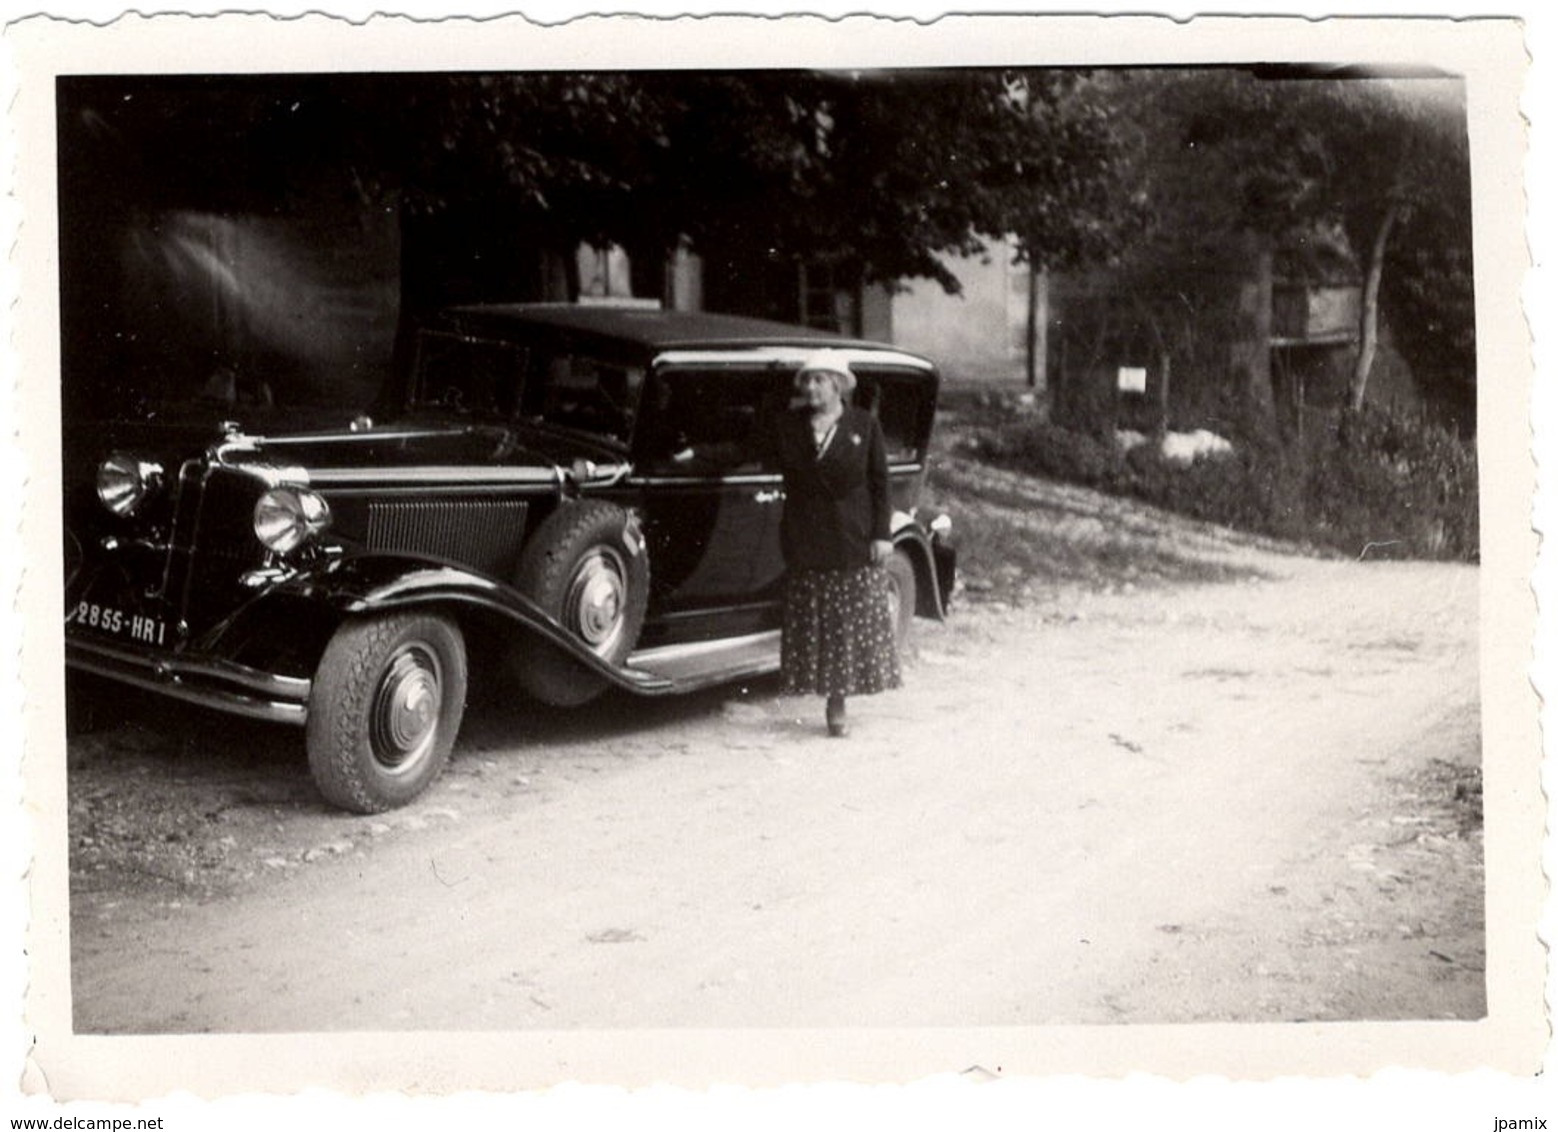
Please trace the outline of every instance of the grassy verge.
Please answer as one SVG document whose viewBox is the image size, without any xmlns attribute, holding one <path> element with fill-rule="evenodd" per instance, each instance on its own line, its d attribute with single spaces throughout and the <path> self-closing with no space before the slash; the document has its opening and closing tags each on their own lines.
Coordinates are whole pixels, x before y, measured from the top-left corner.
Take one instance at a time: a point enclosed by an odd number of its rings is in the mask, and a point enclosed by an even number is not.
<svg viewBox="0 0 1558 1132">
<path fill-rule="evenodd" d="M 925 499 L 928 508 L 946 510 L 953 518 L 964 599 L 977 603 L 1042 604 L 1071 589 L 1106 592 L 1173 584 L 1226 581 L 1258 576 L 1260 571 L 1236 544 L 1197 529 L 1195 524 L 1160 515 L 1136 504 L 999 469 L 948 451 L 934 461 Z"/>
<path fill-rule="evenodd" d="M 1353 557 L 1478 560 L 1477 468 L 1473 446 L 1409 415 L 1379 410 L 1316 420 L 1301 439 L 1234 439 L 1233 451 L 1182 462 L 1168 458 L 1152 440 L 1126 450 L 1113 441 L 1052 425 L 1017 395 L 984 391 L 949 402 L 954 456 L 1031 476 L 1090 487 L 1110 495 L 1133 498 L 1179 514 L 1268 537 L 1328 548 Z"/>
</svg>

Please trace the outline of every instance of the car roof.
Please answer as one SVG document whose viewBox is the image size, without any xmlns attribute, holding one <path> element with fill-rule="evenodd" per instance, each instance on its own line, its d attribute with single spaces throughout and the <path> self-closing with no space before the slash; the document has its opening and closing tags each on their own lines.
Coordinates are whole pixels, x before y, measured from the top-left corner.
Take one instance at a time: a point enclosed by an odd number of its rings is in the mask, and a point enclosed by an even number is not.
<svg viewBox="0 0 1558 1132">
<path fill-rule="evenodd" d="M 647 307 L 552 303 L 466 304 L 445 310 L 442 315 L 468 330 L 487 328 L 496 331 L 519 324 L 577 332 L 647 348 L 655 352 L 702 347 L 775 346 L 864 349 L 898 351 L 885 344 L 777 321 L 700 311 L 678 311 Z"/>
</svg>

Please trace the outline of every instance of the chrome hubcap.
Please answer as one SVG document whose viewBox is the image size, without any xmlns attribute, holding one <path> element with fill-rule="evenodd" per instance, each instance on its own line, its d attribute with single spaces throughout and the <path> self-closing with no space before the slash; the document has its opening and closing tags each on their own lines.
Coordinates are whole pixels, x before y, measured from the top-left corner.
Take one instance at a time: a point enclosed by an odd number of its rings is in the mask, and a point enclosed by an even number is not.
<svg viewBox="0 0 1558 1132">
<path fill-rule="evenodd" d="M 575 632 L 598 654 L 608 655 L 621 638 L 627 602 L 627 567 L 619 553 L 609 548 L 596 548 L 581 561 L 570 582 L 564 603 L 564 623 Z"/>
<path fill-rule="evenodd" d="M 420 644 L 411 644 L 397 652 L 387 667 L 377 690 L 373 707 L 372 748 L 375 760 L 388 771 L 403 772 L 416 765 L 432 748 L 436 740 L 442 693 L 441 671 L 436 655 Z"/>
</svg>

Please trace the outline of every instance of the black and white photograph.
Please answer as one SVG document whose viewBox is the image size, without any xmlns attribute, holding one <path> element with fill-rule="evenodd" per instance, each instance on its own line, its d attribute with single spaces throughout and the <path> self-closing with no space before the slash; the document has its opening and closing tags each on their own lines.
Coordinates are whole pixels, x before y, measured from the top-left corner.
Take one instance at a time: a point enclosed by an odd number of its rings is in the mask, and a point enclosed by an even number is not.
<svg viewBox="0 0 1558 1132">
<path fill-rule="evenodd" d="M 22 143 L 41 146 L 18 326 L 29 487 L 23 666 L 30 711 L 23 795 L 38 830 L 27 1011 L 44 1092 L 95 1099 L 316 1088 L 442 1092 L 589 1081 L 896 1080 L 938 1074 L 1364 1075 L 1388 1068 L 1534 1073 L 1544 1054 L 1540 746 L 1531 684 L 1529 346 L 1519 304 L 1520 29 L 1514 21 L 1421 24 L 1396 37 L 1381 21 L 1146 27 L 987 16 L 953 29 L 858 24 L 848 49 L 825 21 L 515 25 L 420 30 L 226 17 L 181 30 L 176 20 L 55 31 L 59 51 L 23 53 Z"/>
</svg>

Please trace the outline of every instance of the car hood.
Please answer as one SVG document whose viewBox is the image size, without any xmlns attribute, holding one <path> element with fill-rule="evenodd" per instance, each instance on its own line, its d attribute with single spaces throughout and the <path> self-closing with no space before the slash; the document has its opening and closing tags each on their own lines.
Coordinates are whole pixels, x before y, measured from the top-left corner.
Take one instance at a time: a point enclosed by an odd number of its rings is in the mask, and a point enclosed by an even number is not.
<svg viewBox="0 0 1558 1132">
<path fill-rule="evenodd" d="M 280 468 L 285 478 L 326 481 L 344 476 L 359 479 L 381 473 L 391 478 L 435 469 L 466 470 L 479 479 L 481 469 L 510 470 L 534 469 L 542 478 L 553 479 L 559 471 L 584 463 L 605 470 L 621 466 L 627 458 L 620 445 L 556 429 L 433 421 L 409 421 L 359 429 L 251 434 L 233 423 L 221 427 L 131 423 L 93 431 L 69 444 L 68 470 L 89 479 L 102 458 L 114 450 L 154 459 L 170 472 L 185 460 L 208 451 L 230 466 Z"/>
<path fill-rule="evenodd" d="M 223 458 L 233 463 L 256 461 L 299 469 L 313 479 L 333 471 L 366 473 L 378 469 L 385 471 L 428 469 L 534 468 L 549 473 L 583 461 L 598 465 L 624 463 L 624 450 L 607 442 L 566 432 L 517 426 L 408 422 L 365 429 L 253 437 L 240 434 L 228 438 L 221 447 Z"/>
</svg>

